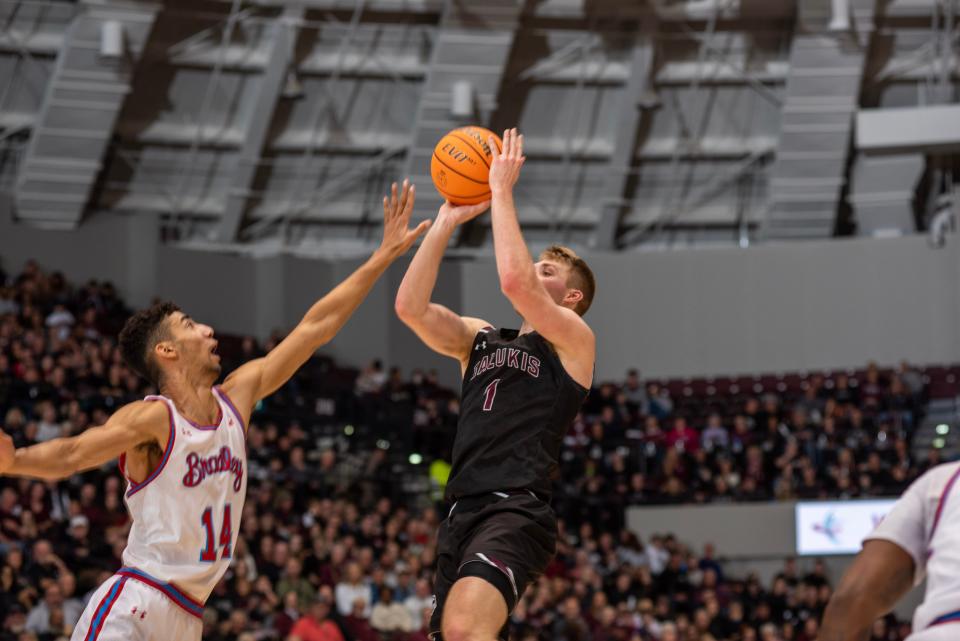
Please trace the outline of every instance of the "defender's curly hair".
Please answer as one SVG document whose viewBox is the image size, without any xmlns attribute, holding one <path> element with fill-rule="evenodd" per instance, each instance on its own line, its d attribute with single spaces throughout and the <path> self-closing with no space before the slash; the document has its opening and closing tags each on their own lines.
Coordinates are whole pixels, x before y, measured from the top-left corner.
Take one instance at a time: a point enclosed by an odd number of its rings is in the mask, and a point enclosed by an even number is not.
<svg viewBox="0 0 960 641">
<path fill-rule="evenodd" d="M 161 371 L 151 354 L 158 343 L 169 338 L 166 322 L 170 315 L 181 310 L 176 304 L 166 301 L 155 304 L 149 308 L 138 312 L 127 320 L 119 336 L 119 344 L 124 361 L 139 374 L 155 385 L 159 385 Z"/>
</svg>

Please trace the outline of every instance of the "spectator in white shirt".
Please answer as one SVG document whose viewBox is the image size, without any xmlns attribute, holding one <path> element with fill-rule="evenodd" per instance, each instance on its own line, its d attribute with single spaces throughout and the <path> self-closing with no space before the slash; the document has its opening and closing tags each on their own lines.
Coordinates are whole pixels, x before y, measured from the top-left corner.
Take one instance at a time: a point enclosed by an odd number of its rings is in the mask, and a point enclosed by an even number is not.
<svg viewBox="0 0 960 641">
<path fill-rule="evenodd" d="M 414 593 L 405 600 L 404 604 L 411 616 L 412 620 L 419 621 L 422 612 L 424 608 L 432 608 L 434 604 L 434 600 L 429 583 L 424 579 L 420 579 L 416 581 Z"/>
<path fill-rule="evenodd" d="M 364 581 L 360 567 L 356 562 L 346 564 L 344 579 L 335 586 L 335 597 L 337 609 L 342 616 L 346 616 L 352 614 L 354 601 L 362 598 L 365 604 L 363 612 L 363 618 L 369 618 L 371 613 L 372 591 L 371 587 Z"/>
<path fill-rule="evenodd" d="M 372 609 L 370 621 L 373 628 L 383 633 L 402 633 L 414 631 L 413 619 L 404 605 L 393 600 L 393 590 L 385 585 L 380 592 L 380 600 Z"/>
<path fill-rule="evenodd" d="M 701 436 L 701 448 L 709 452 L 715 450 L 726 450 L 729 444 L 729 434 L 722 424 L 721 417 L 717 414 L 711 414 L 708 419 L 708 423 Z"/>
</svg>

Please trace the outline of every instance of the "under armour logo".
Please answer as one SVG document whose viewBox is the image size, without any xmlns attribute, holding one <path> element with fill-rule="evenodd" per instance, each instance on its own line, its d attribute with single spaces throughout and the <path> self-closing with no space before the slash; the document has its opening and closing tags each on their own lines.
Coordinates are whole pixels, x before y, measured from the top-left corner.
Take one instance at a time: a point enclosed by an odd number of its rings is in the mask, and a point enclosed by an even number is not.
<svg viewBox="0 0 960 641">
<path fill-rule="evenodd" d="M 477 345 L 475 349 L 475 351 L 485 350 L 487 346 L 487 341 L 483 341 Z"/>
<path fill-rule="evenodd" d="M 139 616 L 139 617 L 142 621 L 145 617 L 147 613 L 145 610 L 141 610 Z M 137 615 L 138 611 L 138 607 L 134 606 L 131 611 L 132 616 L 133 615 Z"/>
</svg>

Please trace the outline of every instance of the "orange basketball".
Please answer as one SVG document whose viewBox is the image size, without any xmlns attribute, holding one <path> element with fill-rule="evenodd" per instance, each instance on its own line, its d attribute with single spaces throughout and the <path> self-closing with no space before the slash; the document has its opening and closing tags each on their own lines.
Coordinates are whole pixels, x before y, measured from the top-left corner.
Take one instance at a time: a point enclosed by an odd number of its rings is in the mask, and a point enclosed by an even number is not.
<svg viewBox="0 0 960 641">
<path fill-rule="evenodd" d="M 502 147 L 502 140 L 488 129 L 474 126 L 467 126 L 449 132 L 436 145 L 431 162 L 431 175 L 436 188 L 447 200 L 456 205 L 476 204 L 490 199 L 490 191 L 488 182 L 489 168 L 493 158 L 492 151 L 489 147 L 488 138 L 493 135 L 499 152 Z"/>
</svg>

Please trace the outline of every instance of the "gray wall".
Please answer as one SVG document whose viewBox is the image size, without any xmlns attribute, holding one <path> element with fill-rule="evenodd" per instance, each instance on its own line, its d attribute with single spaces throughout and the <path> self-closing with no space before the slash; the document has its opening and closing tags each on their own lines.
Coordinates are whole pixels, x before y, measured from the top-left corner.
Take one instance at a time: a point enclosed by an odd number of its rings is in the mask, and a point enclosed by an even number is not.
<svg viewBox="0 0 960 641">
<path fill-rule="evenodd" d="M 71 280 L 83 282 L 90 279 L 110 279 L 135 305 L 148 302 L 155 291 L 157 220 L 150 216 L 125 216 L 117 214 L 104 214 L 93 217 L 77 230 L 45 230 L 14 223 L 11 219 L 9 196 L 0 192 L 0 260 L 7 271 L 19 270 L 26 261 L 32 258 L 39 260 L 47 270 L 62 270 Z"/>
<path fill-rule="evenodd" d="M 903 358 L 922 364 L 960 361 L 960 254 L 954 237 L 943 250 L 931 250 L 922 236 L 889 239 L 864 239 L 770 245 L 746 249 L 696 249 L 587 257 L 597 273 L 600 291 L 588 318 L 598 337 L 597 378 L 617 379 L 632 366 L 653 377 L 749 373 L 857 366 L 872 359 L 890 365 Z M 156 227 L 152 218 L 95 214 L 76 232 L 41 231 L 10 223 L 0 205 L 0 257 L 8 270 L 17 270 L 29 256 L 80 279 L 112 278 L 137 306 L 157 295 L 172 298 L 221 331 L 267 334 L 274 329 L 293 326 L 312 302 L 358 266 L 359 260 L 216 253 L 156 245 Z M 408 370 L 414 367 L 437 368 L 448 383 L 457 381 L 456 363 L 429 353 L 393 315 L 392 300 L 407 263 L 400 260 L 377 286 L 342 334 L 325 351 L 355 366 L 377 357 Z M 481 260 L 457 259 L 443 263 L 436 298 L 467 315 L 480 316 L 495 324 L 517 326 L 518 320 L 499 288 L 492 256 Z"/>
<path fill-rule="evenodd" d="M 960 358 L 957 242 L 952 241 L 944 250 L 931 250 L 922 236 L 886 240 L 864 239 L 770 245 L 747 249 L 699 249 L 588 257 L 598 279 L 598 294 L 587 318 L 597 334 L 599 351 L 597 373 L 600 378 L 620 377 L 628 367 L 638 367 L 649 376 L 685 376 L 842 367 L 865 364 L 870 359 L 889 364 L 905 358 L 922 363 L 951 361 Z M 464 307 L 469 313 L 492 316 L 491 322 L 507 322 L 515 318 L 499 293 L 492 262 L 468 264 L 464 271 Z"/>
<path fill-rule="evenodd" d="M 783 557 L 796 554 L 794 502 L 777 502 L 724 505 L 705 505 L 692 510 L 689 506 L 647 507 L 629 507 L 626 514 L 626 525 L 646 541 L 652 534 L 670 532 L 679 536 L 683 541 L 697 550 L 701 550 L 706 543 L 714 543 L 726 557 L 753 559 L 769 557 Z"/>
</svg>

